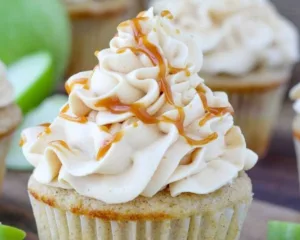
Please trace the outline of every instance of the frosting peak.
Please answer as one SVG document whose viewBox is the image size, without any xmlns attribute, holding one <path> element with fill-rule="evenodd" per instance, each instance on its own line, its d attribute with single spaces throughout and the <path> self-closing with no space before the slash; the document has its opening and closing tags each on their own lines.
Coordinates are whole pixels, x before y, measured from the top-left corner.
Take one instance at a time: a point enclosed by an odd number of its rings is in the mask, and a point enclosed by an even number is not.
<svg viewBox="0 0 300 240">
<path fill-rule="evenodd" d="M 166 10 L 156 17 L 151 10 L 139 14 L 137 18 L 120 24 L 116 36 L 110 41 L 110 48 L 95 53 L 100 63 L 92 71 L 82 72 L 71 77 L 66 84 L 66 89 L 69 93 L 69 101 L 62 108 L 59 115 L 50 126 L 41 126 L 25 130 L 22 135 L 26 142 L 23 146 L 25 157 L 35 166 L 34 177 L 41 183 L 67 188 L 73 188 L 80 194 L 98 199 L 110 204 L 127 202 L 141 195 L 151 197 L 159 191 L 168 187 L 172 196 L 185 192 L 204 194 L 210 193 L 231 182 L 240 171 L 252 168 L 258 157 L 246 147 L 245 140 L 239 128 L 233 125 L 232 108 L 225 93 L 211 91 L 198 75 L 202 62 L 202 53 L 194 38 L 188 34 L 183 34 L 173 26 L 172 14 Z"/>
<path fill-rule="evenodd" d="M 0 61 L 0 108 L 4 107 L 12 103 L 13 101 L 13 89 L 11 85 L 7 79 L 7 74 L 5 65 Z"/>
<path fill-rule="evenodd" d="M 225 73 L 235 75 L 240 75 L 245 74 L 259 67 L 266 69 L 272 69 L 280 67 L 290 67 L 299 59 L 298 32 L 296 28 L 291 22 L 280 16 L 273 5 L 267 0 L 204 0 L 178 0 L 175 5 L 174 2 L 169 0 L 151 0 L 155 8 L 159 13 L 161 10 L 170 9 L 174 14 L 176 25 L 186 32 L 193 33 L 199 42 L 204 53 L 204 62 L 202 71 L 211 74 Z M 239 64 L 237 68 L 237 61 Z"/>
</svg>

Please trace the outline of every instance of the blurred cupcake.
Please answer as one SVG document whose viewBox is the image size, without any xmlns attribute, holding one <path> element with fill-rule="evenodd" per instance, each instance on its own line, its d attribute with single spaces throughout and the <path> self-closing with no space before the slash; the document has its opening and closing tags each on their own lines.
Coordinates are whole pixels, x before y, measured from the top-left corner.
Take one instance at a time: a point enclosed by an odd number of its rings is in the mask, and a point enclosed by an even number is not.
<svg viewBox="0 0 300 240">
<path fill-rule="evenodd" d="M 287 84 L 291 76 L 292 69 L 299 56 L 297 31 L 294 25 L 280 15 L 269 1 L 263 0 L 216 0 L 212 1 L 188 0 L 178 0 L 176 4 L 169 0 L 157 0 L 152 2 L 156 10 L 161 11 L 167 8 L 174 12 L 177 27 L 182 31 L 192 33 L 201 45 L 204 52 L 204 61 L 201 74 L 209 87 L 216 91 L 226 91 L 235 110 L 235 118 L 237 123 L 242 129 L 249 147 L 263 157 L 267 150 L 272 130 L 280 109 Z"/>
<path fill-rule="evenodd" d="M 295 147 L 298 165 L 299 181 L 300 179 L 300 84 L 295 85 L 290 92 L 290 98 L 295 101 L 294 105 L 294 109 L 297 115 L 296 116 L 294 119 L 293 124 L 293 132 Z"/>
<path fill-rule="evenodd" d="M 76 72 L 91 69 L 96 63 L 94 55 L 95 50 L 100 50 L 109 46 L 109 40 L 116 34 L 115 29 L 120 21 L 122 21 L 132 6 L 133 0 L 63 0 L 66 5 L 72 22 L 73 40 L 72 54 L 71 61 L 68 72 L 68 76 Z"/>
<path fill-rule="evenodd" d="M 18 106 L 13 103 L 13 90 L 10 84 L 7 79 L 6 72 L 6 68 L 0 60 L 0 193 L 2 188 L 2 184 L 5 172 L 5 159 L 8 152 L 9 145 L 12 134 L 17 127 L 21 120 L 21 112 Z"/>
<path fill-rule="evenodd" d="M 120 239 L 124 240 L 157 239 L 202 239 L 237 240 L 252 199 L 252 184 L 244 171 L 253 167 L 257 160 L 257 155 L 246 147 L 244 138 L 239 128 L 234 125 L 231 106 L 225 93 L 211 91 L 198 74 L 202 65 L 202 53 L 196 41 L 188 35 L 180 34 L 173 25 L 171 13 L 162 14 L 166 17 L 154 16 L 151 9 L 132 20 L 121 23 L 118 28 L 118 34 L 111 40 L 109 49 L 105 49 L 97 54 L 100 64 L 93 71 L 83 72 L 72 76 L 66 83 L 69 99 L 57 118 L 50 125 L 31 128 L 24 131 L 23 136 L 28 140 L 23 147 L 24 156 L 36 168 L 29 182 L 28 189 L 39 233 L 40 239 Z"/>
</svg>

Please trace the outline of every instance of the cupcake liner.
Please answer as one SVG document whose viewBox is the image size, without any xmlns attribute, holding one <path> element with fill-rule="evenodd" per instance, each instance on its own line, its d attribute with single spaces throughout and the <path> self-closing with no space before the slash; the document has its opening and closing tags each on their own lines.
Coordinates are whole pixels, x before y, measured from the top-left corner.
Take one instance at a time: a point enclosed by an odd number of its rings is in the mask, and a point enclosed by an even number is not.
<svg viewBox="0 0 300 240">
<path fill-rule="evenodd" d="M 298 169 L 299 181 L 300 183 L 300 131 L 298 130 L 299 131 L 294 130 L 294 142 L 296 154 Z"/>
<path fill-rule="evenodd" d="M 262 159 L 266 153 L 268 149 L 270 140 L 274 126 L 277 121 L 282 104 L 284 96 L 286 89 L 286 84 L 282 84 L 273 88 L 267 89 L 263 91 L 253 89 L 247 92 L 242 92 L 226 91 L 228 95 L 230 103 L 231 103 L 234 109 L 234 116 L 236 125 L 240 126 L 245 137 L 247 143 L 247 147 L 251 149 L 257 153 Z"/>
<path fill-rule="evenodd" d="M 5 164 L 5 159 L 9 149 L 10 139 L 11 141 L 11 136 L 7 136 L 0 139 L 0 194 L 2 191 L 2 186 L 5 173 L 6 169 Z"/>
<path fill-rule="evenodd" d="M 157 221 L 108 221 L 97 218 L 92 218 L 82 215 L 78 215 L 52 207 L 44 203 L 37 200 L 30 195 L 30 199 L 36 221 L 40 240 L 65 240 L 69 239 L 76 240 L 158 240 L 183 240 L 187 239 L 192 240 L 196 239 L 207 240 L 235 240 L 239 239 L 240 232 L 248 210 L 250 202 L 239 203 L 233 206 L 207 213 L 203 215 L 192 216 L 188 218 Z"/>
</svg>

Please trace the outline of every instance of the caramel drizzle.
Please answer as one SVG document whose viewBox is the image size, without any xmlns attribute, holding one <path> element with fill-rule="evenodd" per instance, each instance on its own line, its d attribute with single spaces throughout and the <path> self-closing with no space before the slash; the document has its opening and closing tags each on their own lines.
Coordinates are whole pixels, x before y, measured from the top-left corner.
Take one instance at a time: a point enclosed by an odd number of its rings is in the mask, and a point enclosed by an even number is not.
<svg viewBox="0 0 300 240">
<path fill-rule="evenodd" d="M 50 126 L 52 124 L 48 123 L 45 123 L 38 125 L 45 128 L 43 132 L 39 133 L 37 136 L 37 138 L 39 138 L 44 135 L 48 134 L 52 134 L 50 133 L 52 132 Z"/>
<path fill-rule="evenodd" d="M 43 124 L 39 124 L 39 126 L 46 127 L 48 127 L 52 124 L 50 123 L 41 123 Z"/>
<path fill-rule="evenodd" d="M 177 68 L 170 66 L 169 67 L 169 74 L 176 74 L 182 71 L 184 71 L 187 77 L 190 77 L 191 75 L 191 74 L 188 68 Z"/>
<path fill-rule="evenodd" d="M 49 143 L 49 144 L 55 147 L 58 147 L 56 146 L 57 144 L 70 151 L 71 151 L 70 147 L 68 145 L 65 141 L 61 140 L 56 140 Z"/>
<path fill-rule="evenodd" d="M 214 140 L 218 137 L 217 133 L 213 133 L 201 140 L 196 140 L 186 136 L 184 129 L 184 124 L 185 116 L 184 109 L 180 107 L 177 108 L 178 112 L 178 116 L 176 120 L 165 117 L 159 118 L 151 115 L 147 112 L 147 108 L 143 105 L 139 103 L 127 104 L 122 103 L 118 97 L 114 96 L 99 100 L 95 105 L 95 107 L 103 107 L 115 114 L 120 114 L 130 112 L 145 124 L 155 124 L 162 121 L 174 124 L 178 130 L 179 134 L 185 138 L 190 145 L 204 145 Z M 191 74 L 188 69 L 183 69 L 171 67 L 166 65 L 157 47 L 148 41 L 146 36 L 142 32 L 142 28 L 138 21 L 146 20 L 147 18 L 141 16 L 129 22 L 133 27 L 134 36 L 138 46 L 136 47 L 127 47 L 119 49 L 118 53 L 124 52 L 129 48 L 134 54 L 143 53 L 151 60 L 152 64 L 159 67 L 158 83 L 162 92 L 165 93 L 165 96 L 168 103 L 174 106 L 173 98 L 170 87 L 167 82 L 166 78 L 168 69 L 170 74 L 175 74 L 181 71 L 185 71 L 186 75 L 190 76 Z M 114 135 L 112 139 L 106 142 L 99 150 L 97 156 L 98 160 L 105 155 L 112 145 L 112 144 L 121 140 L 123 136 L 123 132 L 119 132 Z M 207 100 L 204 93 L 201 99 L 206 110 L 214 114 L 220 110 L 216 108 L 209 108 L 207 104 Z M 122 24 L 128 24 L 128 21 Z M 164 14 L 169 15 L 166 11 Z"/>
<path fill-rule="evenodd" d="M 22 134 L 19 142 L 19 146 L 21 147 L 24 146 L 27 142 L 27 140 L 25 136 L 23 135 Z"/>
<path fill-rule="evenodd" d="M 74 117 L 67 114 L 65 113 L 70 109 L 69 104 L 66 104 L 63 108 L 59 114 L 59 117 L 63 118 L 70 121 L 75 122 L 82 124 L 89 122 L 87 121 L 89 120 L 85 117 L 84 116 L 80 117 Z"/>
<path fill-rule="evenodd" d="M 146 55 L 149 58 L 153 65 L 159 67 L 158 82 L 160 89 L 165 95 L 166 101 L 170 104 L 174 106 L 173 98 L 170 86 L 167 82 L 167 74 L 175 74 L 184 71 L 188 77 L 191 74 L 188 69 L 175 68 L 170 66 L 167 66 L 157 47 L 155 45 L 148 41 L 147 36 L 142 32 L 142 28 L 139 21 L 149 19 L 140 15 L 134 20 L 122 24 L 129 24 L 132 26 L 137 47 L 125 47 L 118 50 L 118 54 L 124 52 L 128 49 L 137 54 L 141 53 Z M 187 142 L 191 145 L 204 145 L 214 140 L 218 137 L 217 133 L 213 133 L 201 140 L 195 140 L 185 135 L 184 126 L 185 115 L 183 107 L 177 107 L 178 112 L 178 116 L 176 120 L 174 120 L 164 116 L 160 118 L 151 115 L 147 112 L 147 108 L 142 104 L 138 103 L 130 104 L 123 104 L 118 97 L 114 96 L 99 100 L 95 105 L 95 107 L 103 107 L 115 114 L 120 114 L 130 112 L 145 124 L 155 124 L 162 121 L 174 124 L 178 130 L 179 134 L 186 139 Z M 214 117 L 223 115 L 228 112 L 232 112 L 231 108 L 213 108 L 208 106 L 207 100 L 205 94 L 205 89 L 200 88 L 197 89 L 205 110 L 206 114 L 199 124 L 200 126 L 205 124 L 210 119 Z M 125 133 L 121 131 L 113 135 L 111 139 L 106 141 L 102 147 L 101 146 L 97 154 L 97 160 L 101 159 L 109 150 L 113 144 L 120 141 Z M 68 120 L 81 123 L 87 122 L 87 118 L 83 117 L 72 117 L 66 114 L 70 105 L 66 105 L 61 111 L 60 116 Z M 161 16 L 172 19 L 174 17 L 168 11 L 164 11 Z M 100 130 L 107 132 L 109 132 L 108 128 L 104 126 L 99 126 Z M 76 83 L 79 84 L 86 84 L 86 82 Z M 137 123 L 132 125 L 136 127 Z M 73 86 L 69 86 L 71 90 Z"/>
<path fill-rule="evenodd" d="M 209 107 L 208 104 L 207 99 L 205 95 L 206 91 L 201 85 L 197 87 L 197 91 L 199 96 L 201 100 L 206 113 L 205 112 L 205 116 L 200 120 L 199 125 L 200 126 L 204 126 L 207 122 L 215 117 L 221 117 L 228 113 L 233 114 L 234 112 L 232 108 L 230 107 Z"/>
<path fill-rule="evenodd" d="M 183 136 L 190 145 L 204 145 L 214 140 L 218 137 L 217 133 L 213 133 L 208 136 L 205 138 L 200 140 L 196 140 L 189 137 L 185 134 L 184 127 L 185 114 L 183 108 L 177 108 L 178 112 L 178 116 L 176 121 L 175 119 L 175 121 L 167 117 L 163 116 L 165 122 L 173 123 L 176 127 L 177 128 L 180 135 Z"/>
<path fill-rule="evenodd" d="M 102 157 L 106 155 L 106 154 L 114 143 L 119 142 L 123 137 L 124 133 L 121 131 L 119 132 L 117 132 L 112 138 L 112 139 L 105 141 L 103 145 L 99 150 L 97 154 L 97 160 L 101 159 Z"/>
<path fill-rule="evenodd" d="M 164 17 L 169 18 L 167 19 L 173 20 L 174 18 L 174 17 L 170 11 L 166 10 L 165 10 L 161 12 L 161 16 Z"/>
<path fill-rule="evenodd" d="M 78 79 L 72 80 L 70 84 L 69 85 L 68 80 L 65 84 L 65 89 L 68 94 L 70 94 L 75 85 L 82 85 L 84 89 L 88 90 L 89 89 L 88 82 L 89 79 L 87 78 L 80 78 Z"/>
<path fill-rule="evenodd" d="M 158 66 L 159 66 L 158 83 L 161 90 L 165 95 L 167 102 L 171 104 L 172 105 L 174 104 L 170 86 L 167 82 L 166 78 L 167 74 L 167 67 L 162 56 L 161 55 L 158 48 L 155 45 L 148 41 L 147 36 L 142 32 L 142 28 L 139 22 L 140 21 L 147 20 L 148 18 L 143 17 L 139 17 L 134 19 L 130 22 L 132 26 L 135 40 L 137 44 L 137 47 L 125 47 L 118 50 L 118 53 L 121 53 L 128 49 L 135 53 L 143 53 L 149 58 L 153 65 Z"/>
<path fill-rule="evenodd" d="M 95 107 L 103 107 L 107 109 L 111 112 L 115 114 L 120 114 L 124 113 L 129 112 L 133 113 L 135 116 L 143 122 L 147 124 L 154 124 L 160 122 L 157 118 L 153 116 L 148 113 L 146 107 L 142 104 L 138 103 L 130 104 L 125 104 L 120 101 L 118 97 L 109 97 L 104 99 L 103 99 L 96 102 Z"/>
</svg>

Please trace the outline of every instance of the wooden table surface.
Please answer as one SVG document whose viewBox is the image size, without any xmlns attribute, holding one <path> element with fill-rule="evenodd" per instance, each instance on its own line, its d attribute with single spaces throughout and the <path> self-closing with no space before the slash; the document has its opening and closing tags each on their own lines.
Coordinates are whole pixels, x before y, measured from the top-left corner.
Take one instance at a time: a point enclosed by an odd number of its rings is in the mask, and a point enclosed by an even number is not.
<svg viewBox="0 0 300 240">
<path fill-rule="evenodd" d="M 269 152 L 265 159 L 259 161 L 256 167 L 249 172 L 253 182 L 255 198 L 256 199 L 248 215 L 242 235 L 241 240 L 265 240 L 267 223 L 270 220 L 282 220 L 300 222 L 300 200 L 298 178 L 296 161 L 290 126 L 291 126 L 292 112 L 290 104 L 285 107 L 278 122 L 278 126 L 274 135 Z M 0 222 L 10 225 L 13 225 L 25 230 L 28 234 L 28 240 L 37 240 L 36 227 L 27 195 L 26 188 L 29 173 L 23 172 L 8 172 L 5 180 L 3 194 L 0 200 Z"/>
</svg>

